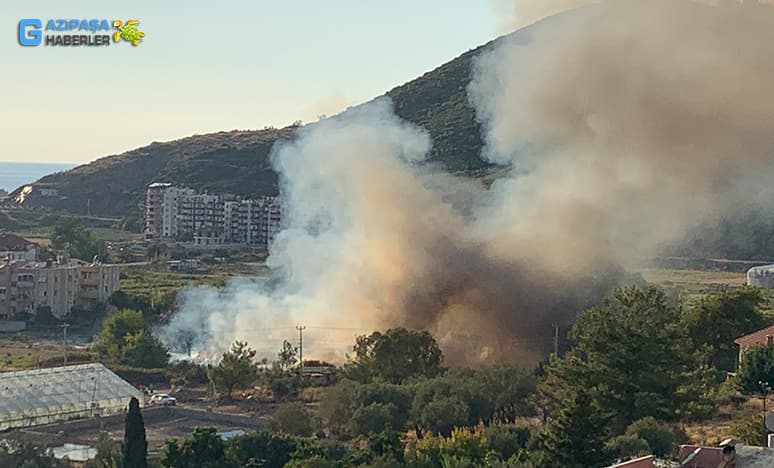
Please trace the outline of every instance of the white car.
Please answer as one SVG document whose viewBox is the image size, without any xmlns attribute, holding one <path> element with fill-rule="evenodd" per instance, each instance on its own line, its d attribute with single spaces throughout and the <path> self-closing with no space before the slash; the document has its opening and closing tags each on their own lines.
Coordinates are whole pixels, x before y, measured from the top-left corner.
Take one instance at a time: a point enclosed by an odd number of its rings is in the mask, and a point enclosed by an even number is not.
<svg viewBox="0 0 774 468">
<path fill-rule="evenodd" d="M 157 405 L 170 406 L 176 406 L 176 398 L 175 398 L 168 394 L 153 394 L 150 399 L 151 404 Z"/>
</svg>

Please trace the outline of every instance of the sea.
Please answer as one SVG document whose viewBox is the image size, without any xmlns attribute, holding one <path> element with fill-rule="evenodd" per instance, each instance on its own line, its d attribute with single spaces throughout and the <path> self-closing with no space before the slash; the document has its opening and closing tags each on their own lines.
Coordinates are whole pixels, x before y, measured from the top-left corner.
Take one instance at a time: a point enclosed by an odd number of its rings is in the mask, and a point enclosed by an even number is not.
<svg viewBox="0 0 774 468">
<path fill-rule="evenodd" d="M 76 166 L 75 164 L 57 163 L 38 163 L 16 162 L 6 162 L 0 161 L 0 189 L 10 192 L 21 186 L 31 183 L 46 175 L 70 169 Z"/>
</svg>

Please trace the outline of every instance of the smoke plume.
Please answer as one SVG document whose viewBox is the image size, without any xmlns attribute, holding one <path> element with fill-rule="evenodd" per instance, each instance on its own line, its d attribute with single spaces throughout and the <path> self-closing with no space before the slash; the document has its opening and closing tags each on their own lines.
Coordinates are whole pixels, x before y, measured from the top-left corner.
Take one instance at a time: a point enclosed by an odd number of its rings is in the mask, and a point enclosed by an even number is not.
<svg viewBox="0 0 774 468">
<path fill-rule="evenodd" d="M 194 332 L 201 348 L 220 352 L 236 339 L 245 339 L 268 356 L 278 350 L 277 336 L 293 338 L 295 324 L 308 324 L 304 348 L 316 357 L 339 359 L 357 334 L 393 326 L 430 329 L 441 343 L 450 362 L 471 363 L 509 359 L 533 361 L 551 349 L 552 322 L 566 324 L 620 280 L 620 266 L 631 267 L 700 222 L 734 208 L 755 194 L 772 169 L 774 98 L 769 86 L 774 76 L 774 57 L 766 51 L 774 35 L 772 9 L 758 4 L 723 2 L 714 7 L 680 0 L 616 1 L 589 6 L 560 15 L 501 39 L 477 58 L 468 92 L 484 130 L 487 159 L 509 169 L 490 189 L 423 163 L 432 142 L 426 133 L 394 116 L 390 103 L 382 99 L 303 128 L 294 140 L 277 145 L 273 155 L 287 211 L 286 227 L 271 247 L 272 279 L 263 283 L 233 283 L 224 290 L 194 289 L 183 293 L 183 307 L 165 331 L 168 338 Z"/>
<path fill-rule="evenodd" d="M 599 2 L 601 0 L 490 0 L 491 7 L 497 18 L 501 32 L 510 32 L 521 27 L 529 25 L 544 18 L 585 5 Z"/>
</svg>

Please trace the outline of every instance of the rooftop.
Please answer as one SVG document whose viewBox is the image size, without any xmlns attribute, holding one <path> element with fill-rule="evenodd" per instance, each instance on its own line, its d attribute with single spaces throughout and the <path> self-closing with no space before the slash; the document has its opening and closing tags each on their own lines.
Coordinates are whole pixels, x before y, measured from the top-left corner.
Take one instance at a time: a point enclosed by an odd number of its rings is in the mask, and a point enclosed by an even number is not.
<svg viewBox="0 0 774 468">
<path fill-rule="evenodd" d="M 755 345 L 767 344 L 767 336 L 774 336 L 774 325 L 756 331 L 750 334 L 737 338 L 734 343 L 742 347 L 747 347 Z"/>
<path fill-rule="evenodd" d="M 0 232 L 0 251 L 10 251 L 14 252 L 21 251 L 26 251 L 30 248 L 35 245 L 35 244 L 19 236 L 12 234 L 8 233 Z"/>
</svg>

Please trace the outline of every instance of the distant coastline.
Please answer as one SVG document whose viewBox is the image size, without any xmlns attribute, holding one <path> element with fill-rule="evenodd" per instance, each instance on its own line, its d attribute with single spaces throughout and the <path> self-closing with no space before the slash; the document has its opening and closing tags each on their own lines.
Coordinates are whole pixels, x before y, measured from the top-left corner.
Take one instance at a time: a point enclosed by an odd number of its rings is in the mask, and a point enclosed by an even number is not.
<svg viewBox="0 0 774 468">
<path fill-rule="evenodd" d="M 46 175 L 70 169 L 76 166 L 76 164 L 58 163 L 37 163 L 15 162 L 4 162 L 0 161 L 0 188 L 9 192 L 23 185 L 31 183 Z"/>
</svg>

